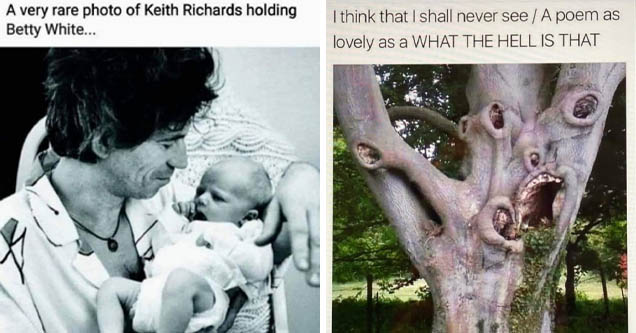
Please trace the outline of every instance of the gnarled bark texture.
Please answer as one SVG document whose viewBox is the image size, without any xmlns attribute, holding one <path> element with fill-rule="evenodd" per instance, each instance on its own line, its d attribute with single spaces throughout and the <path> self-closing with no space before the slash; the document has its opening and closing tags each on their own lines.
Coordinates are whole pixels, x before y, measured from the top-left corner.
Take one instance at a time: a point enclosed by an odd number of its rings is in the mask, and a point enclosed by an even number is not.
<svg viewBox="0 0 636 333">
<path fill-rule="evenodd" d="M 554 91 L 550 91 L 550 78 L 543 65 L 474 65 L 466 90 L 470 108 L 468 114 L 456 124 L 432 115 L 418 116 L 409 108 L 392 110 L 392 118 L 400 115 L 429 120 L 447 132 L 456 127 L 458 137 L 467 143 L 470 152 L 464 161 L 465 178 L 461 181 L 448 178 L 421 155 L 405 143 L 392 127 L 372 66 L 334 66 L 334 108 L 350 149 L 364 171 L 367 182 L 393 225 L 406 252 L 431 289 L 435 306 L 433 330 L 437 332 L 506 332 L 511 331 L 548 332 L 553 329 L 553 306 L 554 276 L 596 156 L 608 110 L 615 90 L 625 74 L 624 64 L 566 64 L 561 67 Z M 525 288 L 519 288 L 523 278 Z M 509 316 L 515 306 L 515 316 Z"/>
</svg>

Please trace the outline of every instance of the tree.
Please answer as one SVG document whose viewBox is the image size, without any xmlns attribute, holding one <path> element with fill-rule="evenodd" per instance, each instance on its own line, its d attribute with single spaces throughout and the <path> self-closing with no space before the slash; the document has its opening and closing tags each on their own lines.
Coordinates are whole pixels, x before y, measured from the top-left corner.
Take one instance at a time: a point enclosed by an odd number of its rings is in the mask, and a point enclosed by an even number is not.
<svg viewBox="0 0 636 333">
<path fill-rule="evenodd" d="M 623 253 L 620 258 L 619 265 L 620 277 L 619 275 L 618 282 L 619 286 L 622 292 L 627 286 L 627 254 Z"/>
<path fill-rule="evenodd" d="M 458 179 L 450 178 L 438 170 L 427 158 L 404 142 L 391 125 L 373 68 L 369 66 L 334 66 L 334 109 L 349 146 L 369 186 L 395 229 L 407 255 L 431 289 L 435 308 L 433 328 L 434 332 L 509 331 L 552 331 L 553 303 L 558 265 L 564 250 L 569 229 L 575 218 L 595 158 L 612 97 L 625 72 L 624 64 L 569 64 L 561 66 L 556 82 L 551 82 L 550 67 L 541 65 L 474 65 L 466 89 L 469 113 L 456 124 L 427 109 L 419 109 L 434 127 L 449 128 L 448 133 L 462 140 L 468 148 Z"/>
<path fill-rule="evenodd" d="M 581 266 L 584 271 L 589 271 L 597 273 L 601 279 L 605 310 L 605 314 L 609 316 L 609 300 L 607 290 L 607 280 L 614 280 L 619 284 L 622 278 L 622 271 L 620 265 L 622 256 L 626 251 L 627 224 L 625 220 L 622 221 L 614 221 L 601 228 L 596 228 L 595 232 L 591 232 L 582 246 L 582 253 L 587 259 L 582 262 Z"/>
</svg>

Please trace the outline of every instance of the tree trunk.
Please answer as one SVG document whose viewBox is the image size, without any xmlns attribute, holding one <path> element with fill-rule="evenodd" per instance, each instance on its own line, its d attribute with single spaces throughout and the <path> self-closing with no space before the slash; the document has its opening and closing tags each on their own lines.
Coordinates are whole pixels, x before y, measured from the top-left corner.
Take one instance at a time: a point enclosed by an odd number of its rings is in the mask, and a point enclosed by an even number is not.
<svg viewBox="0 0 636 333">
<path fill-rule="evenodd" d="M 605 310 L 605 313 L 606 319 L 608 315 L 609 317 L 609 300 L 607 290 L 607 283 L 605 273 L 603 268 L 602 265 L 599 268 L 599 274 L 600 274 L 603 293 L 603 297 Z"/>
<path fill-rule="evenodd" d="M 626 307 L 624 308 L 627 308 L 627 304 L 624 292 L 624 288 L 620 287 L 621 293 L 622 298 L 624 306 Z"/>
<path fill-rule="evenodd" d="M 373 333 L 374 322 L 373 313 L 373 277 L 371 274 L 367 274 L 366 278 L 367 284 L 367 324 L 366 331 L 369 333 Z"/>
<path fill-rule="evenodd" d="M 568 315 L 574 314 L 576 310 L 575 278 L 575 258 L 576 244 L 568 243 L 566 250 L 566 270 L 565 293 L 566 307 Z"/>
<path fill-rule="evenodd" d="M 374 327 L 375 325 L 374 333 L 380 333 L 381 331 L 382 319 L 380 311 L 380 305 L 378 292 L 376 292 L 374 306 L 375 306 L 374 311 Z"/>
<path fill-rule="evenodd" d="M 623 64 L 570 64 L 562 65 L 554 93 L 549 93 L 550 79 L 546 67 L 541 65 L 474 65 L 466 90 L 471 110 L 456 126 L 458 135 L 469 146 L 469 154 L 464 160 L 466 172 L 462 181 L 448 178 L 419 153 L 407 145 L 391 126 L 372 66 L 334 66 L 334 109 L 349 146 L 362 169 L 369 186 L 396 230 L 401 243 L 413 264 L 431 288 L 435 310 L 433 332 L 550 332 L 553 327 L 553 300 L 558 280 L 557 268 L 567 241 L 567 234 L 574 219 L 597 152 L 613 93 L 626 72 Z"/>
</svg>

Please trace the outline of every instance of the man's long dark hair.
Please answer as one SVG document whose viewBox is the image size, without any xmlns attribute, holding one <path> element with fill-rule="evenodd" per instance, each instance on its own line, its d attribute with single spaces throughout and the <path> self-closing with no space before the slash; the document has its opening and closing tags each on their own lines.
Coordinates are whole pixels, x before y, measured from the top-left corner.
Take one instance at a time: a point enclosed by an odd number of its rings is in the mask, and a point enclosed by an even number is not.
<svg viewBox="0 0 636 333">
<path fill-rule="evenodd" d="M 210 83 L 216 67 L 210 49 L 145 48 L 141 49 L 89 48 L 74 49 L 61 48 L 50 50 L 47 56 L 48 74 L 44 84 L 48 105 L 46 128 L 52 148 L 57 154 L 92 163 L 98 161 L 90 143 L 97 135 L 108 148 L 131 148 L 147 140 L 156 130 L 165 129 L 178 130 L 184 127 L 199 109 L 218 97 Z"/>
</svg>

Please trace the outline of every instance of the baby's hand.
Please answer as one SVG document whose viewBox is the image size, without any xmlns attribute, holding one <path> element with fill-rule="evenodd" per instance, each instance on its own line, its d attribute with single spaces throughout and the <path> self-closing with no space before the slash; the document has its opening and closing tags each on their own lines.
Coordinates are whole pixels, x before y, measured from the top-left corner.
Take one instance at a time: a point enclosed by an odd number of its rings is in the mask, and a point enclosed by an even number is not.
<svg viewBox="0 0 636 333">
<path fill-rule="evenodd" d="M 188 201 L 184 202 L 178 202 L 173 204 L 173 209 L 179 214 L 186 217 L 187 219 L 191 221 L 194 217 L 196 213 L 196 205 L 194 201 Z"/>
</svg>

